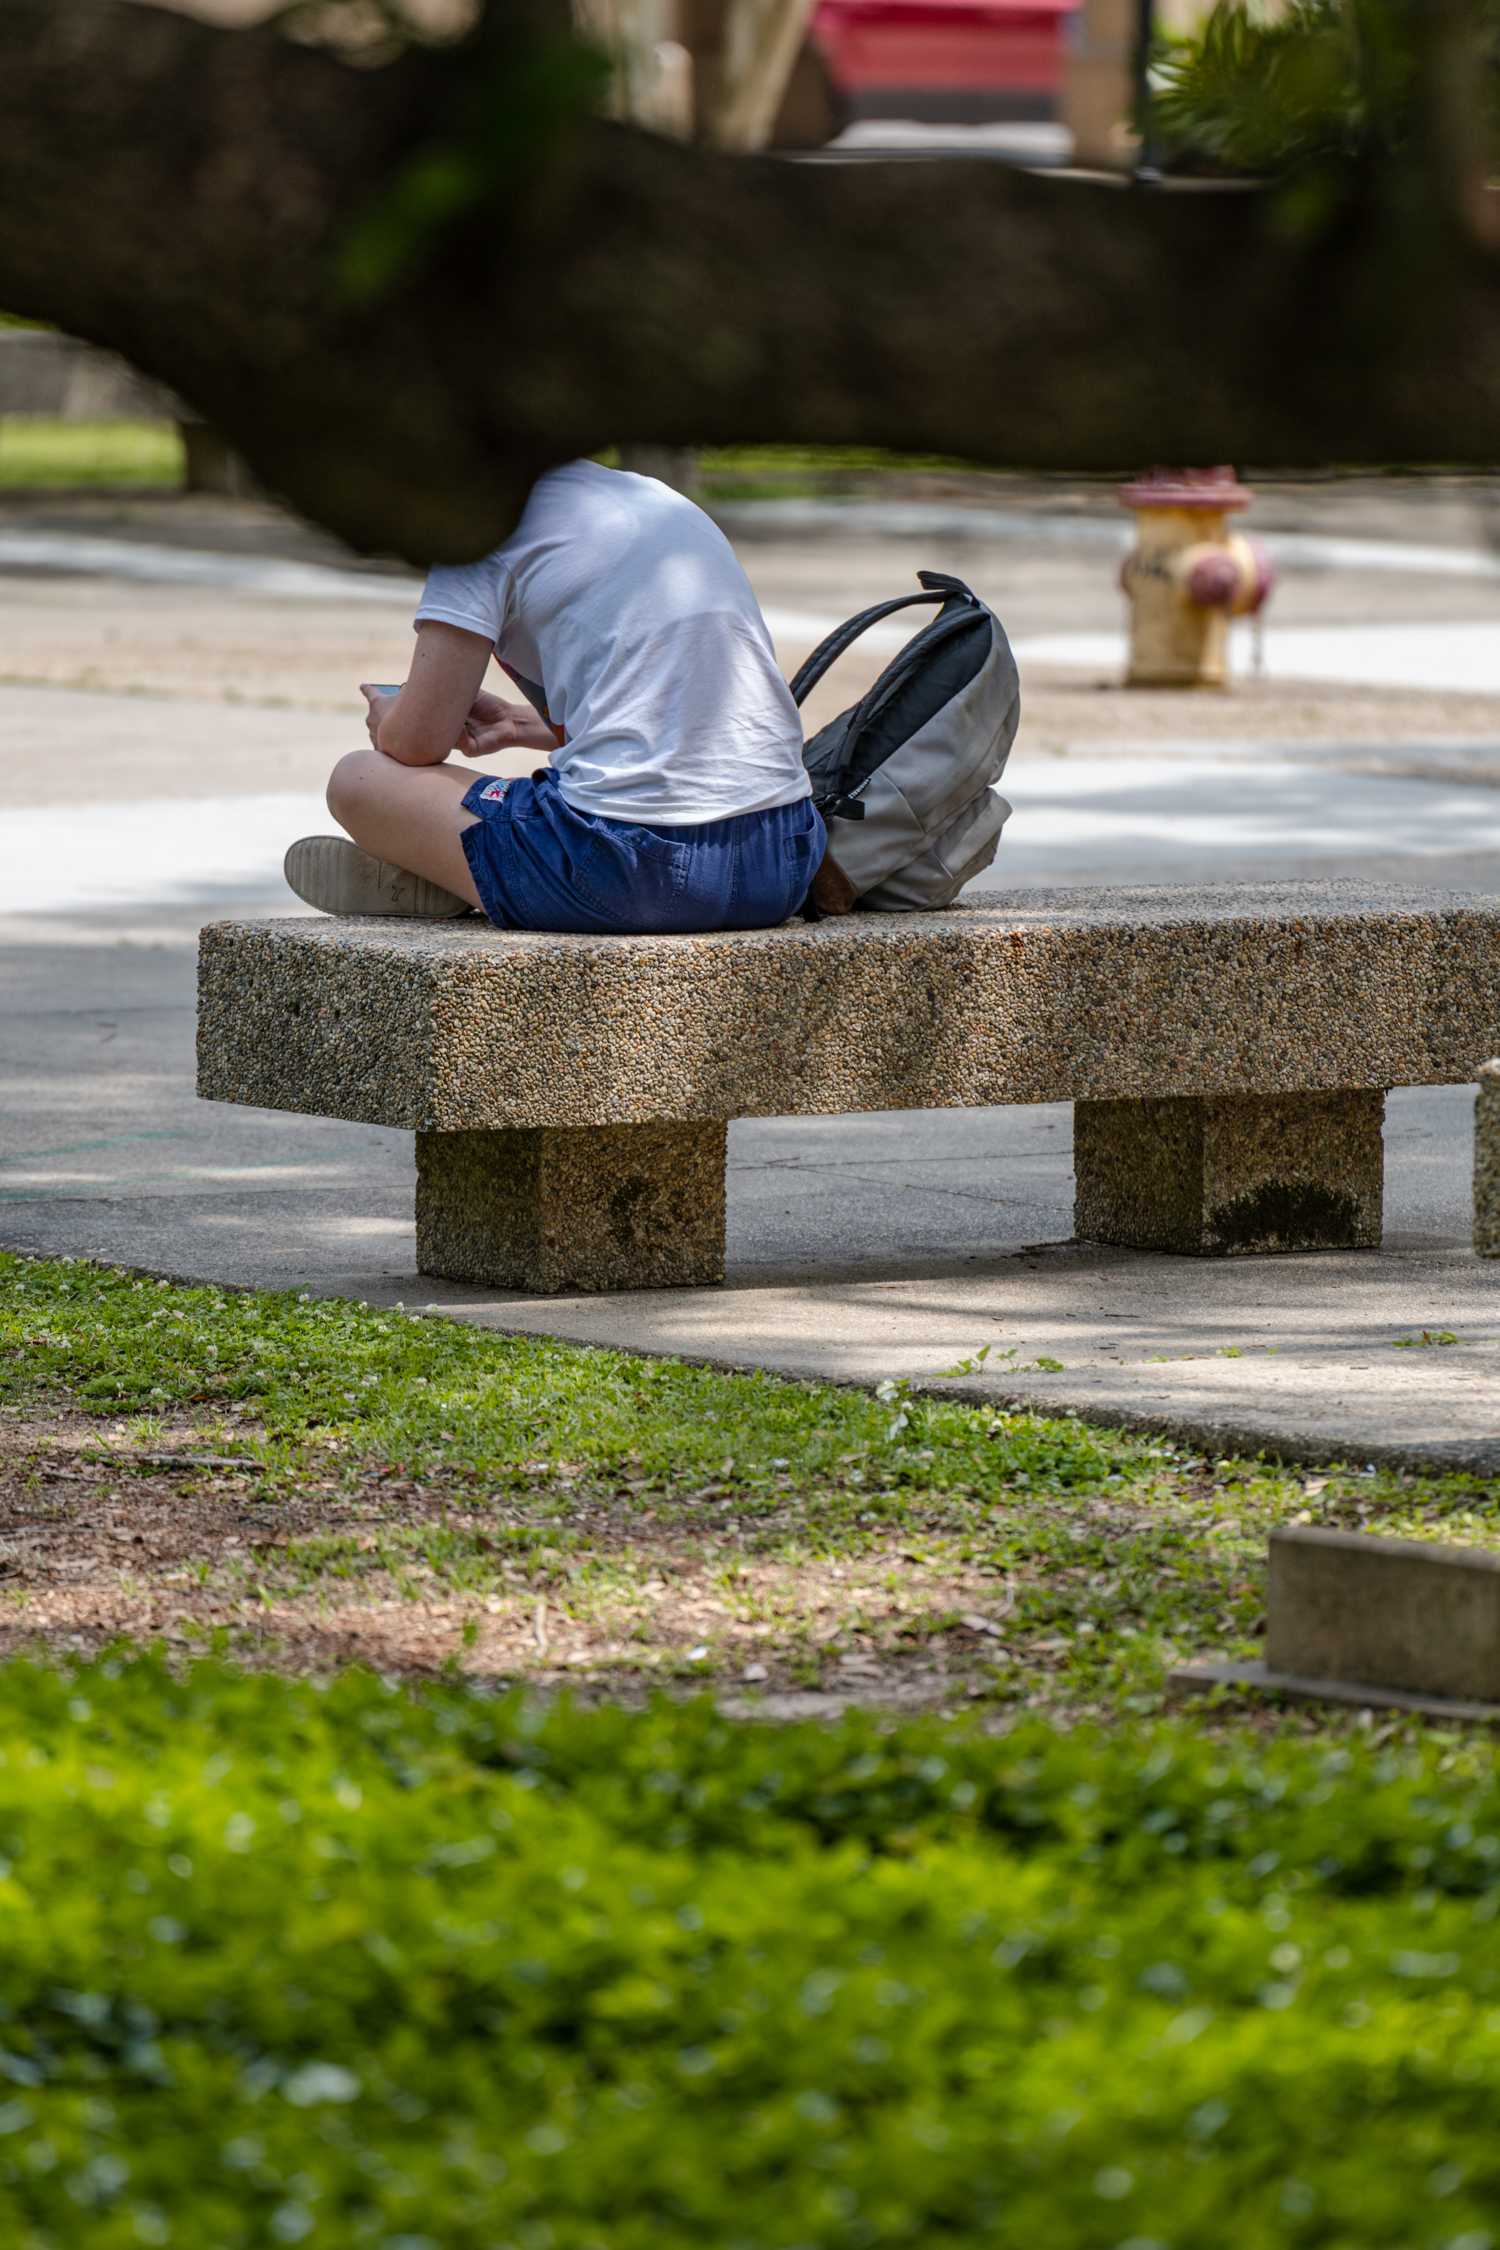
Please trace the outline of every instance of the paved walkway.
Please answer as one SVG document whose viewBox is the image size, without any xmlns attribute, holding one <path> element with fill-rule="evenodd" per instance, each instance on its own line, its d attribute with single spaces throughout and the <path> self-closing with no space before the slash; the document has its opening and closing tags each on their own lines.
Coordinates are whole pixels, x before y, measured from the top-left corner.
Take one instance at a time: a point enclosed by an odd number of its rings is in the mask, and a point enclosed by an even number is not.
<svg viewBox="0 0 1500 2250">
<path fill-rule="evenodd" d="M 0 1242 L 112 1259 L 171 1274 L 434 1306 L 482 1324 L 842 1379 L 929 1378 L 986 1351 L 975 1391 L 1177 1429 L 1223 1447 L 1272 1443 L 1300 1455 L 1445 1460 L 1500 1471 L 1500 1270 L 1473 1260 L 1466 1238 L 1470 1100 L 1466 1088 L 1396 1094 L 1388 1122 L 1387 1249 L 1381 1254 L 1222 1262 L 1150 1258 L 1071 1245 L 1070 1114 L 1065 1107 L 744 1123 L 731 1131 L 729 1288 L 546 1301 L 437 1284 L 413 1271 L 411 1140 L 386 1130 L 197 1103 L 191 1090 L 196 908 L 91 920 L 0 925 L 0 1067 L 11 1090 L 0 1174 Z M 1455 1345 L 1405 1344 L 1424 1333 L 1457 1335 Z"/>
<path fill-rule="evenodd" d="M 522 1300 L 432 1284 L 412 1272 L 410 1143 L 387 1131 L 199 1105 L 190 1081 L 195 936 L 206 917 L 289 909 L 275 870 L 284 838 L 321 818 L 317 780 L 355 729 L 347 682 L 405 660 L 406 589 L 319 592 L 228 575 L 123 576 L 96 553 L 86 588 L 91 641 L 79 646 L 80 578 L 17 577 L 1 621 L 0 1064 L 8 1091 L 0 1140 L 0 1241 L 188 1274 L 427 1304 L 488 1324 L 848 1379 L 930 1378 L 985 1353 L 971 1389 L 1315 1456 L 1449 1460 L 1500 1471 L 1500 1273 L 1468 1252 L 1468 1091 L 1401 1092 L 1390 1105 L 1386 1252 L 1226 1263 L 1158 1259 L 1070 1246 L 1070 1118 L 1065 1108 L 762 1122 L 732 1132 L 729 1287 L 605 1300 Z M 1433 691 L 1416 661 L 1383 691 L 1272 680 L 1233 699 L 1132 698 L 1036 664 L 997 885 L 1368 872 L 1491 888 L 1500 857 L 1500 694 Z M 1414 568 L 1311 575 L 1288 588 L 1284 634 L 1476 635 L 1497 597 L 1490 575 Z M 854 602 L 948 556 L 940 541 L 820 546 L 794 538 L 746 550 L 791 662 L 806 649 L 834 583 Z M 1107 564 L 1087 541 L 1055 553 L 1014 605 L 1026 635 L 1111 631 Z M 1015 570 L 1015 553 L 998 542 L 961 558 L 986 588 Z"/>
</svg>

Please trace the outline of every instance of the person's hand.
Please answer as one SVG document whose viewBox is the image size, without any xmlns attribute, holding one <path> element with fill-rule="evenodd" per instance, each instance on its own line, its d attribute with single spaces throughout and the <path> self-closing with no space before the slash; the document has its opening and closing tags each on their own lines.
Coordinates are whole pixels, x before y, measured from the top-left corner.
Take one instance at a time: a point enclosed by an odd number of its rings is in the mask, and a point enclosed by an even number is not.
<svg viewBox="0 0 1500 2250">
<path fill-rule="evenodd" d="M 372 746 L 379 749 L 378 737 L 380 725 L 387 714 L 394 706 L 400 692 L 398 688 L 387 687 L 371 683 L 360 683 L 360 692 L 364 695 L 367 705 L 366 725 Z"/>
<path fill-rule="evenodd" d="M 510 702 L 482 691 L 475 699 L 458 744 L 463 754 L 482 758 L 506 749 L 519 747 L 548 754 L 557 747 L 558 735 L 529 704 Z"/>
</svg>

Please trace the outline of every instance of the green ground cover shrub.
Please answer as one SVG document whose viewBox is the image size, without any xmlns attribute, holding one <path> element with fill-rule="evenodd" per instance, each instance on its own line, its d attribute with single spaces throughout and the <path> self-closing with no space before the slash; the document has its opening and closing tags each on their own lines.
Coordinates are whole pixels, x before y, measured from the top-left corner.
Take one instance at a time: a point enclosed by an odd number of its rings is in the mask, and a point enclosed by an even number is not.
<svg viewBox="0 0 1500 2250">
<path fill-rule="evenodd" d="M 11 2250 L 236 2249 L 295 2242 L 401 2250 L 931 2250 L 940 2243 L 1103 2250 L 1483 2250 L 1500 2207 L 1500 1789 L 1488 1751 L 1379 1754 L 1301 1744 L 1225 1747 L 1180 1731 L 1070 1738 L 1031 1725 L 998 1742 L 932 1723 L 772 1729 L 729 1723 L 704 1704 L 584 1713 L 342 1675 L 323 1689 L 201 1663 L 180 1676 L 122 1655 L 70 1674 L 16 1663 L 0 1670 L 0 2236 Z"/>
</svg>

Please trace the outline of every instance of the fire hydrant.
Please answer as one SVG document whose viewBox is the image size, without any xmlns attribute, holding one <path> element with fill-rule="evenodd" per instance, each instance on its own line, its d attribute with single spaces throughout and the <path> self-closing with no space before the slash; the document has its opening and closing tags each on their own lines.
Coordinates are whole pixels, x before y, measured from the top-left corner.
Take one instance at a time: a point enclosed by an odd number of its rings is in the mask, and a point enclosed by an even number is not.
<svg viewBox="0 0 1500 2250">
<path fill-rule="evenodd" d="M 1227 530 L 1228 516 L 1247 505 L 1251 496 L 1228 466 L 1204 471 L 1155 470 L 1120 489 L 1120 502 L 1137 513 L 1137 540 L 1121 567 L 1121 584 L 1131 608 L 1128 686 L 1226 687 L 1228 618 L 1258 612 L 1271 592 L 1274 571 L 1259 543 Z"/>
</svg>

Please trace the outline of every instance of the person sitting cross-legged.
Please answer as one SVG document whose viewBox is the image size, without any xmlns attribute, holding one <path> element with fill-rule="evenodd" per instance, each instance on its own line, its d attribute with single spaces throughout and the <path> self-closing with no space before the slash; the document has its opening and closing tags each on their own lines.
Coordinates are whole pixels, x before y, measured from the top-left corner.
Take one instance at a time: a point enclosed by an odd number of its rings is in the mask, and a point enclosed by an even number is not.
<svg viewBox="0 0 1500 2250">
<path fill-rule="evenodd" d="M 579 460 L 541 477 L 511 538 L 477 564 L 433 569 L 417 613 L 414 661 L 399 691 L 365 687 L 371 748 L 341 758 L 328 784 L 328 806 L 348 837 L 304 837 L 287 852 L 287 881 L 304 901 L 329 913 L 443 916 L 477 909 L 501 929 L 637 934 L 771 927 L 802 906 L 827 843 L 802 760 L 802 728 L 750 585 L 729 543 L 704 513 L 667 485 Z M 529 778 L 487 777 L 449 754 L 480 758 L 517 747 L 546 760 Z M 482 691 L 492 655 L 527 700 L 518 702 Z"/>
</svg>

